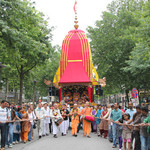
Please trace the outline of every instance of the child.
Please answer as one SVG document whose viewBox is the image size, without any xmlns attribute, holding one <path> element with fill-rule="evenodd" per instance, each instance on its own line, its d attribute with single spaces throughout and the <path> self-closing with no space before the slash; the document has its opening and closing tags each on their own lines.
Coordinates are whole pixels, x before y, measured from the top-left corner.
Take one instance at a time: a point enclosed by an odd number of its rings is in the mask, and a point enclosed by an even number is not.
<svg viewBox="0 0 150 150">
<path fill-rule="evenodd" d="M 130 115 L 127 113 L 125 113 L 124 116 L 124 121 L 122 122 L 126 125 L 123 127 L 123 136 L 124 146 L 124 150 L 126 150 L 126 142 L 128 142 L 128 150 L 131 150 L 131 132 L 132 126 L 128 125 L 127 124 L 127 123 L 130 119 Z"/>
</svg>

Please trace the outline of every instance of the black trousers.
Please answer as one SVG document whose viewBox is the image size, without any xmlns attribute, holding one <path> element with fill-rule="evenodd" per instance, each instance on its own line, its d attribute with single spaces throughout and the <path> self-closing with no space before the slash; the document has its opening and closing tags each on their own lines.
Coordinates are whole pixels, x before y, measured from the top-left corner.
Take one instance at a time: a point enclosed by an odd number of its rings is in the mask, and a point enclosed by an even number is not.
<svg viewBox="0 0 150 150">
<path fill-rule="evenodd" d="M 49 131 L 51 134 L 52 130 L 52 120 L 50 120 L 49 127 Z"/>
<path fill-rule="evenodd" d="M 141 150 L 141 146 L 140 135 L 139 131 L 135 130 L 133 130 L 132 139 L 132 141 L 135 137 L 135 143 L 134 150 Z"/>
<path fill-rule="evenodd" d="M 79 132 L 79 131 L 81 128 L 82 121 L 81 123 L 80 118 L 82 117 L 79 117 L 79 122 L 77 130 L 78 134 Z"/>
<path fill-rule="evenodd" d="M 1 137 L 1 148 L 4 148 L 5 146 L 6 132 L 6 124 L 4 123 L 0 123 Z"/>
</svg>

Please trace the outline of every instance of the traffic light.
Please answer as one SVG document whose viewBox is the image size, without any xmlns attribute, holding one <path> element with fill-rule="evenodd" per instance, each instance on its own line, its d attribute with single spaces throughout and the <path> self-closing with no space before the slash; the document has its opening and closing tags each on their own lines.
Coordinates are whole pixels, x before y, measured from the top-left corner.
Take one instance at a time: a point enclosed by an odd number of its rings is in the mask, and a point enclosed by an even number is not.
<svg viewBox="0 0 150 150">
<path fill-rule="evenodd" d="M 56 94 L 56 90 L 54 86 L 50 87 L 49 88 L 49 95 L 51 96 L 55 96 Z"/>
<path fill-rule="evenodd" d="M 95 86 L 95 92 L 97 96 L 98 94 L 98 85 Z"/>
<path fill-rule="evenodd" d="M 58 89 L 56 89 L 56 96 L 60 97 L 59 96 L 60 94 L 60 90 Z"/>
<path fill-rule="evenodd" d="M 99 96 L 103 96 L 103 90 L 101 88 L 99 91 Z"/>
<path fill-rule="evenodd" d="M 96 85 L 95 87 L 95 91 L 96 95 L 103 96 L 103 90 L 101 89 L 101 85 Z"/>
</svg>

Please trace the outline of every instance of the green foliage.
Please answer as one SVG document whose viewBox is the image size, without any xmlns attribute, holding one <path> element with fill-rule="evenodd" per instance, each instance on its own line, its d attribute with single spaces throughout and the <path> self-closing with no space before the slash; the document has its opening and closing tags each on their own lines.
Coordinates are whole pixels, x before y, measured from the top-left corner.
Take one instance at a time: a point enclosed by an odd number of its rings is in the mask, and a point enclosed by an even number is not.
<svg viewBox="0 0 150 150">
<path fill-rule="evenodd" d="M 58 69 L 60 60 L 60 49 L 57 45 L 57 47 L 54 47 L 54 53 L 53 53 L 51 58 L 46 61 L 45 64 L 39 65 L 36 67 L 31 71 L 30 72 L 29 77 L 30 75 L 30 79 L 26 79 L 29 80 L 25 83 L 26 95 L 25 95 L 27 99 L 32 99 L 33 95 L 33 83 L 35 79 L 36 81 L 36 91 L 39 91 L 39 96 L 44 97 L 42 96 L 47 96 L 48 94 L 48 92 L 49 86 L 44 83 L 44 79 L 49 80 L 52 82 L 53 82 L 54 74 L 55 76 L 55 71 Z"/>
<path fill-rule="evenodd" d="M 1 6 L 0 33 L 0 52 L 2 55 L 0 56 L 0 60 L 8 66 L 10 66 L 10 72 L 6 69 L 8 77 L 5 76 L 4 78 L 12 78 L 12 75 L 16 75 L 16 80 L 15 78 L 16 83 L 20 79 L 20 102 L 22 98 L 23 82 L 23 80 L 28 77 L 29 73 L 29 71 L 36 67 L 37 65 L 41 65 L 44 64 L 47 59 L 51 58 L 54 50 L 51 45 L 50 41 L 52 37 L 51 30 L 52 32 L 52 27 L 50 30 L 48 27 L 47 21 L 43 19 L 43 14 L 37 11 L 32 4 L 27 0 L 21 1 L 23 0 L 12 0 L 14 1 L 6 0 L 1 0 Z M 6 75 L 6 72 L 3 73 Z M 19 79 L 18 78 L 19 75 Z"/>
<path fill-rule="evenodd" d="M 96 22 L 96 28 L 88 27 L 88 36 L 91 40 L 91 44 L 93 56 L 94 63 L 98 68 L 98 74 L 102 77 L 106 76 L 107 80 L 107 86 L 105 89 L 105 94 L 112 94 L 121 91 L 121 85 L 125 85 L 127 91 L 133 88 L 133 87 L 142 88 L 142 84 L 144 86 L 145 82 L 142 81 L 147 81 L 150 83 L 147 77 L 149 67 L 150 58 L 149 57 L 150 52 L 149 45 L 150 29 L 149 31 L 150 26 L 149 21 L 150 23 L 150 17 L 149 19 L 150 11 L 149 6 L 150 2 L 145 1 L 143 0 L 139 1 L 133 0 L 116 0 L 111 3 L 108 7 L 108 11 L 103 12 L 102 19 Z M 136 69 L 142 68 L 143 71 Z M 141 77 L 142 74 L 143 80 Z"/>
</svg>

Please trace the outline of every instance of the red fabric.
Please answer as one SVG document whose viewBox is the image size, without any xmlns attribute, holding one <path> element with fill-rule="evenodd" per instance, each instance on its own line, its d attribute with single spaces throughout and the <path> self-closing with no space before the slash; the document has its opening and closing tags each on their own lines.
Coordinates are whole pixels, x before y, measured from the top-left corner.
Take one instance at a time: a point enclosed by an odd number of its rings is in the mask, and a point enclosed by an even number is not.
<svg viewBox="0 0 150 150">
<path fill-rule="evenodd" d="M 92 85 L 92 102 L 94 102 L 94 87 Z"/>
<path fill-rule="evenodd" d="M 87 83 L 91 82 L 90 80 L 91 74 L 90 70 L 91 72 L 90 56 L 88 40 L 87 39 L 84 32 L 81 30 L 71 30 L 65 38 L 62 45 L 61 57 L 60 66 L 60 79 L 59 83 L 61 84 L 62 83 L 83 83 L 87 82 Z"/>
<path fill-rule="evenodd" d="M 85 119 L 92 122 L 93 120 L 94 122 L 94 117 L 92 116 L 85 116 Z"/>
<path fill-rule="evenodd" d="M 62 88 L 60 88 L 60 103 L 62 99 Z"/>
<path fill-rule="evenodd" d="M 91 101 L 91 89 L 92 88 L 88 87 L 88 92 L 90 103 Z"/>
<path fill-rule="evenodd" d="M 70 40 L 68 50 L 68 58 L 66 59 L 71 60 L 82 60 L 83 59 L 82 56 L 82 51 L 81 42 L 78 35 L 76 34 L 74 34 Z"/>
<path fill-rule="evenodd" d="M 85 71 L 84 66 L 83 68 L 82 62 L 69 62 L 66 68 L 64 73 L 61 78 L 59 83 L 62 83 L 60 84 L 65 83 L 87 83 L 91 82 L 89 77 L 88 77 L 86 72 Z"/>
<path fill-rule="evenodd" d="M 103 111 L 102 113 L 103 115 L 104 116 L 108 113 Z"/>
</svg>

